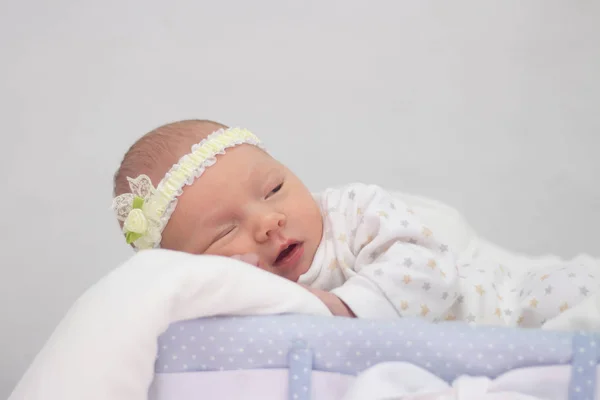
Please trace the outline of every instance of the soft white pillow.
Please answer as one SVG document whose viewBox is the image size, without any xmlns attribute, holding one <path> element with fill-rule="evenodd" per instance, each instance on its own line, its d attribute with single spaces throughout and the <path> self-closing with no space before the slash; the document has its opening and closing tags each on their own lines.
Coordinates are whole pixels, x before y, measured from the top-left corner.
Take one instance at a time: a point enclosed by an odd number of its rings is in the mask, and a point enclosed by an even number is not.
<svg viewBox="0 0 600 400">
<path fill-rule="evenodd" d="M 145 400 L 152 380 L 154 363 L 157 352 L 157 338 L 171 323 L 182 320 L 218 315 L 249 315 L 295 313 L 330 315 L 328 309 L 314 296 L 296 284 L 238 261 L 221 257 L 192 255 L 164 250 L 148 250 L 138 254 L 104 278 L 80 297 L 62 321 L 23 377 L 8 400 Z"/>
</svg>

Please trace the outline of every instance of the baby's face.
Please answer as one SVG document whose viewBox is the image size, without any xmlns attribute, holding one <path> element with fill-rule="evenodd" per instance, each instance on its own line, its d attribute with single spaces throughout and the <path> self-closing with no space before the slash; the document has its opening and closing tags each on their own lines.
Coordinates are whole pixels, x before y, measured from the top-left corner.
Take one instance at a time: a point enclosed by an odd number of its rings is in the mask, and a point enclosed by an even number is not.
<svg viewBox="0 0 600 400">
<path fill-rule="evenodd" d="M 266 153 L 252 145 L 241 145 L 228 150 L 225 155 L 217 156 L 218 161 L 190 186 L 185 187 L 172 216 L 163 233 L 162 247 L 190 253 L 228 256 L 248 254 L 256 254 L 259 259 L 259 267 L 295 282 L 310 266 L 322 236 L 322 219 L 319 207 L 309 191 L 293 173 Z"/>
</svg>

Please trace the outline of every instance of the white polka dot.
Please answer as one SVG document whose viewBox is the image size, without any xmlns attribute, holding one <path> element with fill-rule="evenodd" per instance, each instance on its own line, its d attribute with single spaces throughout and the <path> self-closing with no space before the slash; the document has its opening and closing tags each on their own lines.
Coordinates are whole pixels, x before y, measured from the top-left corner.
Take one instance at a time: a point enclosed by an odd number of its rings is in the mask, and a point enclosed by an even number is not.
<svg viewBox="0 0 600 400">
<path fill-rule="evenodd" d="M 417 352 L 416 355 L 417 358 L 419 358 L 423 355 L 419 352 Z"/>
<path fill-rule="evenodd" d="M 171 336 L 171 340 L 175 340 L 176 338 L 176 336 Z"/>
<path fill-rule="evenodd" d="M 349 361 L 347 361 L 346 364 L 346 366 L 350 367 L 351 366 L 351 362 Z"/>
<path fill-rule="evenodd" d="M 167 349 L 168 347 L 165 345 L 162 346 L 163 349 Z"/>
<path fill-rule="evenodd" d="M 173 355 L 172 358 L 173 360 L 177 360 L 178 358 L 178 356 L 177 355 Z"/>
<path fill-rule="evenodd" d="M 437 355 L 436 356 L 439 358 L 443 357 L 441 356 L 443 355 L 439 352 L 435 354 Z"/>
<path fill-rule="evenodd" d="M 215 339 L 215 337 L 214 336 L 210 336 L 209 339 L 210 341 L 214 341 Z"/>
<path fill-rule="evenodd" d="M 215 357 L 214 356 L 210 356 L 210 360 L 213 361 L 215 360 Z"/>
<path fill-rule="evenodd" d="M 579 387 L 575 387 L 575 391 L 578 392 L 582 391 L 581 390 L 581 388 Z"/>
<path fill-rule="evenodd" d="M 297 375 L 293 375 L 292 379 L 294 380 L 298 380 L 298 376 Z"/>
<path fill-rule="evenodd" d="M 581 347 L 580 346 L 579 351 L 580 353 L 584 353 L 585 352 L 585 348 Z"/>
<path fill-rule="evenodd" d="M 483 354 L 482 353 L 478 353 L 476 357 L 477 357 L 477 359 L 481 360 L 483 358 Z"/>
<path fill-rule="evenodd" d="M 332 363 L 326 363 L 326 367 L 329 368 L 331 368 L 332 367 Z"/>
<path fill-rule="evenodd" d="M 280 350 L 276 353 L 278 353 L 278 355 L 283 355 L 283 351 Z"/>
<path fill-rule="evenodd" d="M 164 364 L 163 369 L 167 370 L 165 369 L 168 369 L 168 365 L 165 365 Z"/>
<path fill-rule="evenodd" d="M 273 363 L 274 362 L 270 359 L 268 359 L 267 362 L 269 365 Z"/>
<path fill-rule="evenodd" d="M 375 353 L 376 357 L 380 357 L 381 355 L 382 354 L 378 351 Z"/>
<path fill-rule="evenodd" d="M 412 341 L 407 341 L 405 345 L 406 345 L 407 348 L 410 348 L 412 345 Z"/>
<path fill-rule="evenodd" d="M 194 359 L 196 359 L 196 355 L 194 353 L 192 356 L 192 359 L 196 360 Z"/>
<path fill-rule="evenodd" d="M 306 393 L 308 391 L 308 387 L 307 386 L 303 386 L 303 389 Z"/>
<path fill-rule="evenodd" d="M 184 330 L 184 326 L 180 326 L 180 331 L 183 331 Z"/>
</svg>

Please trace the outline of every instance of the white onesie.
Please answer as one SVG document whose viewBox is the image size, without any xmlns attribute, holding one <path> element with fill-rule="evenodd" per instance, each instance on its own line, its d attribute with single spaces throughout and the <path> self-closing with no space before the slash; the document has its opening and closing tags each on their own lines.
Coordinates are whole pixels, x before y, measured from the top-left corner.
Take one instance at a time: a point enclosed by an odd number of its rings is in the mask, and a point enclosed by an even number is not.
<svg viewBox="0 0 600 400">
<path fill-rule="evenodd" d="M 406 316 L 419 316 L 433 321 L 454 320 L 491 324 L 537 327 L 600 289 L 600 266 L 587 259 L 521 273 L 512 277 L 510 268 L 490 261 L 478 260 L 471 254 L 457 254 L 437 237 L 406 205 L 378 186 L 361 184 L 353 184 L 341 189 L 329 189 L 316 197 L 324 217 L 324 235 L 309 271 L 300 277 L 299 283 L 332 292 L 348 305 L 357 316 L 363 318 L 394 318 Z"/>
</svg>

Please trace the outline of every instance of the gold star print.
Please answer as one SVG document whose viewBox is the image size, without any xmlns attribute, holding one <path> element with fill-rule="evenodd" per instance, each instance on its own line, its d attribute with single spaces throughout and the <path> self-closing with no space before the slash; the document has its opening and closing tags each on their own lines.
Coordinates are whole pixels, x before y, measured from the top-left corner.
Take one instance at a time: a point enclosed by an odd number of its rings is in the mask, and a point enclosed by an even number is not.
<svg viewBox="0 0 600 400">
<path fill-rule="evenodd" d="M 328 270 L 333 270 L 337 269 L 338 265 L 337 261 L 335 259 L 331 261 L 328 267 L 330 269 Z"/>
<path fill-rule="evenodd" d="M 499 265 L 499 268 L 502 273 L 506 272 L 505 271 L 504 266 L 503 265 Z"/>
<path fill-rule="evenodd" d="M 403 281 L 405 284 L 409 284 L 412 280 L 411 276 L 409 275 L 405 275 L 404 274 Z"/>
<path fill-rule="evenodd" d="M 537 308 L 538 303 L 539 303 L 537 299 L 535 298 L 533 298 L 530 302 L 530 306 L 533 308 Z"/>
<path fill-rule="evenodd" d="M 540 279 L 542 281 L 546 280 L 550 275 L 548 274 L 543 275 Z"/>
<path fill-rule="evenodd" d="M 494 314 L 499 317 L 501 317 L 501 312 L 500 308 L 496 308 L 495 312 Z"/>
<path fill-rule="evenodd" d="M 384 211 L 379 211 L 378 214 L 381 217 L 387 218 L 388 216 L 388 214 Z"/>
<path fill-rule="evenodd" d="M 414 211 L 410 208 L 407 208 L 407 213 L 412 214 L 414 215 Z"/>
<path fill-rule="evenodd" d="M 448 314 L 450 315 L 446 316 L 445 320 L 448 321 L 452 321 L 456 320 L 456 316 L 452 315 L 454 314 Z"/>
<path fill-rule="evenodd" d="M 402 301 L 401 304 L 401 309 L 403 310 L 407 310 L 409 307 L 409 305 L 407 301 Z"/>
<path fill-rule="evenodd" d="M 437 264 L 435 260 L 434 259 L 430 259 L 427 264 L 431 269 L 435 269 Z"/>
<path fill-rule="evenodd" d="M 430 311 L 428 307 L 426 306 L 428 305 L 421 305 L 421 316 L 426 316 Z"/>
<path fill-rule="evenodd" d="M 562 304 L 559 309 L 560 309 L 561 312 L 563 312 L 570 308 L 569 307 L 568 302 L 567 304 L 566 302 Z"/>
<path fill-rule="evenodd" d="M 446 278 L 447 275 L 444 271 L 440 270 L 440 275 L 441 273 L 442 277 Z"/>
<path fill-rule="evenodd" d="M 479 285 L 475 285 L 475 289 L 477 293 L 482 297 L 485 292 L 485 291 L 480 283 Z"/>
<path fill-rule="evenodd" d="M 359 216 L 363 214 L 363 210 L 360 208 L 358 208 L 357 211 L 357 215 L 359 215 Z"/>
<path fill-rule="evenodd" d="M 523 323 L 524 319 L 524 316 L 520 316 L 517 321 L 517 325 L 518 323 L 519 325 Z"/>
<path fill-rule="evenodd" d="M 499 295 L 497 295 L 498 300 L 503 301 L 503 297 Z"/>
<path fill-rule="evenodd" d="M 425 227 L 422 230 L 422 232 L 423 236 L 428 237 L 429 237 L 432 235 L 432 231 L 429 228 Z"/>
<path fill-rule="evenodd" d="M 345 243 L 347 239 L 346 235 L 343 233 L 339 235 L 338 240 L 343 243 Z"/>
</svg>

